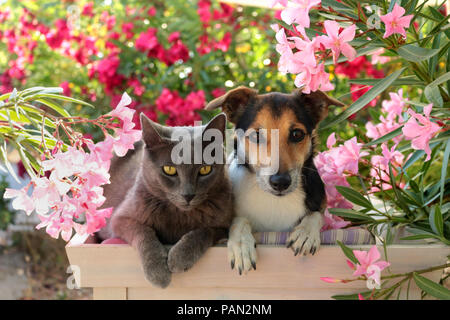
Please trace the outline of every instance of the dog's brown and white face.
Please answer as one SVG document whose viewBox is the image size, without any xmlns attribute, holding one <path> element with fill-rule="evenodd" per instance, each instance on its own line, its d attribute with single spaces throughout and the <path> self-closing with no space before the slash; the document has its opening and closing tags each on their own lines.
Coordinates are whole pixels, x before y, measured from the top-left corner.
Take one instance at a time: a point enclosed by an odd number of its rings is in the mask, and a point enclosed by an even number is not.
<svg viewBox="0 0 450 320">
<path fill-rule="evenodd" d="M 238 155 L 245 155 L 245 165 L 256 175 L 258 184 L 261 189 L 278 196 L 286 195 L 297 189 L 301 181 L 301 176 L 303 165 L 307 159 L 311 157 L 314 151 L 315 143 L 315 132 L 319 122 L 327 116 L 329 104 L 341 106 L 344 104 L 319 91 L 308 94 L 304 94 L 298 91 L 291 94 L 285 94 L 276 92 L 264 94 L 259 94 L 254 90 L 244 87 L 239 87 L 210 102 L 205 109 L 211 110 L 221 106 L 231 122 L 235 124 L 236 132 L 243 131 L 243 143 L 239 143 L 236 151 Z M 266 167 L 273 165 L 273 160 L 277 161 L 277 171 L 267 175 Z"/>
</svg>

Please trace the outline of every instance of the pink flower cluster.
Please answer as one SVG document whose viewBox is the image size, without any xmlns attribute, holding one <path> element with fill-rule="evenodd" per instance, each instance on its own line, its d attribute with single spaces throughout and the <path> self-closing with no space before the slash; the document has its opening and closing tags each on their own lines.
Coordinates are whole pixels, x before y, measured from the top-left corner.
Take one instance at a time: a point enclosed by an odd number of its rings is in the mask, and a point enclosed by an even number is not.
<svg viewBox="0 0 450 320">
<path fill-rule="evenodd" d="M 411 145 L 414 149 L 419 150 L 424 150 L 427 155 L 426 161 L 430 160 L 431 150 L 429 144 L 430 139 L 441 129 L 440 125 L 431 121 L 430 119 L 430 115 L 432 107 L 432 103 L 423 108 L 424 115 L 419 114 L 410 109 L 408 113 L 411 117 L 405 124 L 402 131 L 404 135 L 407 140 L 411 140 Z"/>
<path fill-rule="evenodd" d="M 381 255 L 377 247 L 374 244 L 368 252 L 364 251 L 356 250 L 352 250 L 355 256 L 359 263 L 356 265 L 355 272 L 352 274 L 355 276 L 365 275 L 367 279 L 366 284 L 369 289 L 379 289 L 381 284 L 380 278 L 381 274 L 381 271 L 390 265 L 388 262 L 380 260 Z"/>
<path fill-rule="evenodd" d="M 306 35 L 305 28 L 310 28 L 309 12 L 311 8 L 320 4 L 321 0 L 294 0 L 291 5 L 286 7 L 281 13 L 281 17 L 284 22 L 293 27 L 293 31 L 289 30 L 287 36 L 285 29 L 275 25 L 273 29 L 277 32 L 276 37 L 278 43 L 276 49 L 280 54 L 280 58 L 278 66 L 280 71 L 284 73 L 290 73 L 296 75 L 295 84 L 298 87 L 302 87 L 304 93 L 309 93 L 316 90 L 329 91 L 334 88 L 330 81 L 329 75 L 325 70 L 324 60 L 329 56 L 326 52 L 331 52 L 335 64 L 342 53 L 351 62 L 356 56 L 356 50 L 348 43 L 354 39 L 357 26 L 353 24 L 342 30 L 337 22 L 328 20 L 324 21 L 324 27 L 327 35 L 318 36 L 311 39 Z M 274 0 L 273 4 L 279 3 L 286 6 L 288 1 L 280 1 Z"/>
<path fill-rule="evenodd" d="M 390 178 L 390 174 L 389 163 L 391 166 L 392 172 L 394 176 L 398 176 L 398 172 L 396 168 L 403 166 L 404 155 L 395 149 L 397 145 L 393 145 L 390 149 L 386 142 L 381 145 L 382 150 L 381 155 L 373 155 L 370 160 L 372 167 L 370 171 L 370 174 L 375 180 L 370 190 L 371 192 L 375 192 L 392 189 Z M 400 182 L 400 187 L 404 187 L 404 183 Z"/>
<path fill-rule="evenodd" d="M 404 122 L 402 114 L 406 105 L 407 100 L 403 98 L 403 89 L 401 89 L 396 93 L 389 93 L 391 99 L 382 102 L 382 111 L 385 113 L 379 117 L 380 122 L 377 125 L 370 121 L 367 122 L 365 127 L 367 131 L 366 136 L 374 140 L 379 138 L 400 127 Z M 399 136 L 393 139 L 394 142 L 397 143 L 401 141 L 403 137 Z"/>
<path fill-rule="evenodd" d="M 375 245 L 370 248 L 369 252 L 357 250 L 353 250 L 353 254 L 358 261 L 358 264 L 355 266 L 351 261 L 347 260 L 347 264 L 351 269 L 355 270 L 352 276 L 363 276 L 366 281 L 366 286 L 370 289 L 379 289 L 381 285 L 381 271 L 390 265 L 390 263 L 385 261 L 379 260 L 382 257 L 377 247 Z M 332 283 L 346 283 L 354 280 L 345 280 L 337 279 L 330 277 L 321 277 L 320 279 L 325 282 Z"/>
<path fill-rule="evenodd" d="M 327 138 L 327 146 L 329 150 L 320 153 L 315 157 L 314 161 L 320 175 L 325 185 L 325 189 L 327 198 L 327 208 L 351 208 L 354 206 L 349 202 L 337 191 L 336 186 L 350 186 L 347 180 L 348 176 L 358 174 L 360 159 L 368 155 L 367 151 L 361 151 L 362 144 L 358 143 L 356 137 L 344 142 L 344 144 L 334 147 L 336 141 L 334 133 Z M 331 215 L 326 209 L 325 214 L 325 224 L 322 230 L 333 229 L 338 229 L 346 226 L 350 223 L 337 216 Z"/>
<path fill-rule="evenodd" d="M 134 148 L 133 144 L 141 138 L 141 131 L 135 129 L 132 120 L 135 111 L 125 107 L 131 103 L 130 98 L 125 92 L 118 106 L 106 116 L 120 119 L 121 125 L 115 129 L 115 137 L 107 135 L 104 141 L 95 144 L 89 139 L 82 138 L 73 146 L 68 147 L 67 151 L 60 150 L 61 143 L 52 151 L 52 158 L 42 161 L 43 175 L 32 179 L 30 184 L 20 190 L 6 189 L 4 198 L 14 198 L 12 205 L 15 210 L 24 210 L 29 216 L 34 210 L 42 222 L 35 228 L 39 229 L 45 227 L 48 234 L 55 238 L 61 237 L 66 241 L 70 240 L 74 229 L 77 234 L 92 234 L 105 226 L 107 218 L 111 215 L 113 208 L 100 208 L 105 201 L 102 185 L 110 183 L 109 167 L 113 149 L 118 156 L 124 156 L 128 150 Z M 85 144 L 90 152 L 81 147 Z"/>
</svg>

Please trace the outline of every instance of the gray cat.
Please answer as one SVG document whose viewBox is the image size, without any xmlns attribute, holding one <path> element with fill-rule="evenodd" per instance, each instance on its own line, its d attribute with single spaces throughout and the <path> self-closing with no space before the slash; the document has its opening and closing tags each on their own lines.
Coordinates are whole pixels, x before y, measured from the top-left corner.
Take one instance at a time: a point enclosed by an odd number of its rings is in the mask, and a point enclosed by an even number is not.
<svg viewBox="0 0 450 320">
<path fill-rule="evenodd" d="M 141 124 L 143 132 L 143 140 L 135 144 L 135 150 L 130 150 L 124 158 L 114 157 L 111 164 L 111 184 L 105 187 L 106 202 L 103 207 L 114 207 L 115 209 L 107 227 L 98 234 L 101 238 L 118 237 L 126 241 L 138 250 L 146 277 L 153 285 L 164 288 L 170 284 L 172 272 L 183 272 L 192 267 L 208 248 L 221 239 L 226 238 L 233 216 L 233 198 L 229 181 L 225 169 L 224 160 L 211 164 L 173 164 L 171 154 L 178 141 L 171 140 L 172 133 L 181 127 L 165 127 L 151 121 L 141 113 Z M 226 125 L 226 116 L 220 113 L 199 131 L 205 133 L 207 129 L 219 129 L 223 138 Z M 183 127 L 191 136 L 192 144 L 200 143 L 203 151 L 210 142 L 205 142 L 202 135 L 194 134 L 194 127 Z M 163 244 L 173 244 L 169 251 Z"/>
</svg>

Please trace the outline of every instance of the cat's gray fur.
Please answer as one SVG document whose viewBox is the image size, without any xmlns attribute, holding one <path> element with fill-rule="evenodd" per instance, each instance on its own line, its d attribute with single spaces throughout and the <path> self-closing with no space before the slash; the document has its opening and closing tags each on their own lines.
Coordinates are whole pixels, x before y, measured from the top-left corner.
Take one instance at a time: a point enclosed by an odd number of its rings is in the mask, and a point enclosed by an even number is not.
<svg viewBox="0 0 450 320">
<path fill-rule="evenodd" d="M 172 272 L 182 272 L 190 268 L 203 254 L 211 246 L 217 241 L 227 237 L 227 233 L 233 217 L 233 198 L 224 163 L 212 165 L 214 169 L 206 176 L 199 176 L 198 171 L 202 164 L 188 164 L 174 165 L 171 160 L 171 151 L 176 142 L 170 140 L 170 135 L 176 128 L 164 127 L 153 122 L 141 114 L 141 123 L 143 130 L 143 140 L 135 144 L 135 150 L 130 150 L 124 158 L 114 157 L 111 164 L 111 184 L 105 187 L 105 195 L 107 199 L 103 207 L 114 207 L 115 209 L 107 227 L 99 233 L 100 238 L 118 237 L 126 241 L 138 250 L 146 277 L 153 285 L 164 288 L 169 285 Z M 202 128 L 207 129 L 213 128 L 218 129 L 224 134 L 227 118 L 222 114 L 217 116 Z M 178 174 L 174 177 L 166 176 L 161 169 L 166 165 L 176 166 Z M 188 204 L 183 196 L 187 193 L 196 194 Z M 193 127 L 184 127 L 194 138 Z M 169 250 L 163 245 L 174 244 Z M 201 139 L 201 136 L 193 139 Z"/>
</svg>

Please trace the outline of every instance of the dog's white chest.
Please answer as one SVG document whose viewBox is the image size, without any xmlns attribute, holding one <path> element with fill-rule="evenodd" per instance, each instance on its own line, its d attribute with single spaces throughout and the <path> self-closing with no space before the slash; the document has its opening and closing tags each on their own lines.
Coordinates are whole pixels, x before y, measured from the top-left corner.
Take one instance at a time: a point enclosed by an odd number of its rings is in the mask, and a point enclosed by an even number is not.
<svg viewBox="0 0 450 320">
<path fill-rule="evenodd" d="M 238 166 L 234 160 L 230 165 L 229 170 L 229 174 L 233 187 L 233 191 L 235 198 L 236 216 L 245 217 L 250 221 L 253 231 L 288 231 L 298 224 L 300 219 L 306 214 L 304 203 L 305 194 L 297 190 L 281 197 L 272 194 L 261 190 L 257 183 L 255 175 L 249 172 L 245 167 Z"/>
</svg>

